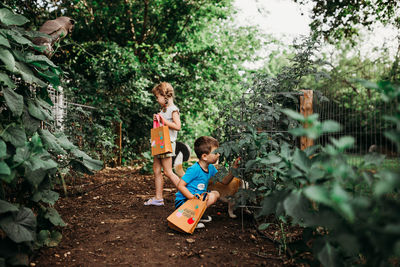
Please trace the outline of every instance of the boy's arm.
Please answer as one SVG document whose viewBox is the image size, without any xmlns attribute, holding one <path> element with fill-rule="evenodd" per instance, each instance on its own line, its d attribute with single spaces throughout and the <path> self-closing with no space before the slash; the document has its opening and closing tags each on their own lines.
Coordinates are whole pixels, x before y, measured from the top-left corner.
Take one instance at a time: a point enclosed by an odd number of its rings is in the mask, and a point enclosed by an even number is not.
<svg viewBox="0 0 400 267">
<path fill-rule="evenodd" d="M 180 192 L 188 199 L 192 199 L 196 197 L 188 190 L 186 186 L 187 184 L 184 180 L 180 179 L 178 184 L 177 187 Z"/>
<path fill-rule="evenodd" d="M 225 176 L 221 182 L 221 183 L 225 185 L 229 184 L 234 177 L 231 171 L 229 171 L 229 173 Z M 239 165 L 240 159 L 240 157 L 238 157 L 234 162 L 232 168 L 237 169 Z"/>
</svg>

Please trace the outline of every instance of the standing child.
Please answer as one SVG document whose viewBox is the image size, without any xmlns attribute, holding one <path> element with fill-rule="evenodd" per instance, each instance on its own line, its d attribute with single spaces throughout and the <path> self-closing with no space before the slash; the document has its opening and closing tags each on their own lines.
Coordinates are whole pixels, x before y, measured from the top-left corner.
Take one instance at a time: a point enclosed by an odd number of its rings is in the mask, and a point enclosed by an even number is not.
<svg viewBox="0 0 400 267">
<path fill-rule="evenodd" d="M 164 182 L 161 170 L 163 168 L 164 173 L 172 182 L 177 187 L 180 178 L 172 171 L 172 158 L 175 154 L 177 133 L 181 128 L 181 124 L 179 110 L 174 104 L 173 100 L 174 98 L 174 90 L 170 83 L 163 82 L 153 87 L 152 92 L 161 107 L 160 118 L 163 124 L 169 127 L 169 133 L 173 151 L 170 153 L 154 156 L 153 167 L 155 182 L 155 196 L 146 201 L 144 205 L 164 206 L 163 195 L 163 184 Z M 152 119 L 156 119 L 156 114 L 154 114 Z"/>
<path fill-rule="evenodd" d="M 189 199 L 195 198 L 195 194 L 200 194 L 207 192 L 207 200 L 206 205 L 208 207 L 214 204 L 220 196 L 219 191 L 207 191 L 207 187 L 210 179 L 212 177 L 217 173 L 217 169 L 212 165 L 217 162 L 220 155 L 214 151 L 219 147 L 219 142 L 212 137 L 204 136 L 197 138 L 194 144 L 194 149 L 198 160 L 195 164 L 188 168 L 185 174 L 179 182 L 177 187 L 180 192 L 176 192 L 175 205 L 176 210 L 179 207 Z M 223 179 L 221 182 L 226 185 L 233 179 L 233 175 L 230 171 Z M 204 228 L 205 226 L 203 222 L 211 222 L 211 218 L 209 215 L 207 219 L 201 219 L 196 228 Z M 239 157 L 233 164 L 233 168 L 238 168 L 239 161 Z"/>
</svg>

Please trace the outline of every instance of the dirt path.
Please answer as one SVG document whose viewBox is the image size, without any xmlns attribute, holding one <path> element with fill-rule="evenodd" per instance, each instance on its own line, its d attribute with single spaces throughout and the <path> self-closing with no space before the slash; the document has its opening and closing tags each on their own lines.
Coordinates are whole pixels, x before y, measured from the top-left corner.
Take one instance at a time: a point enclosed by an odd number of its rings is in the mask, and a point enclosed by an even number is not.
<svg viewBox="0 0 400 267">
<path fill-rule="evenodd" d="M 116 169 L 106 169 L 93 176 L 89 176 L 83 181 L 86 185 L 81 188 L 85 190 L 94 189 L 80 196 L 61 198 L 57 203 L 57 209 L 61 214 L 67 226 L 62 229 L 63 238 L 58 247 L 43 249 L 34 259 L 31 265 L 38 266 L 181 266 L 210 266 L 214 265 L 223 266 L 280 266 L 284 265 L 273 244 L 258 236 L 249 217 L 244 217 L 244 231 L 242 231 L 242 222 L 239 209 L 236 211 L 238 219 L 229 219 L 227 212 L 227 204 L 221 202 L 208 210 L 214 221 L 206 225 L 206 229 L 196 230 L 193 235 L 189 235 L 176 232 L 167 227 L 166 218 L 174 210 L 173 205 L 174 194 L 176 190 L 172 188 L 172 183 L 166 181 L 164 194 L 166 205 L 162 207 L 147 207 L 143 205 L 144 200 L 154 192 L 154 184 L 152 175 L 142 175 L 136 170 L 132 168 L 120 168 Z"/>
</svg>

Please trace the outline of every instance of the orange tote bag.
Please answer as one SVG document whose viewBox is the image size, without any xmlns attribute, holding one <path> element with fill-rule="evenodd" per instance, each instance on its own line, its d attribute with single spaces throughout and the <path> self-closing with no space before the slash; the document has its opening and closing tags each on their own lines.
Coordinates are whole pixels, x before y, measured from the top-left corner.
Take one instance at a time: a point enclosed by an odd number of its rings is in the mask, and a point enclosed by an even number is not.
<svg viewBox="0 0 400 267">
<path fill-rule="evenodd" d="M 168 226 L 172 229 L 182 232 L 192 234 L 194 231 L 198 223 L 207 207 L 206 204 L 206 199 L 203 199 L 203 195 L 196 195 L 196 198 L 188 200 L 177 209 L 167 218 Z"/>
<path fill-rule="evenodd" d="M 153 127 L 151 130 L 151 148 L 152 156 L 168 153 L 173 152 L 172 147 L 170 139 L 169 131 L 169 127 L 161 124 L 159 115 L 156 115 L 156 120 L 153 121 Z"/>
</svg>

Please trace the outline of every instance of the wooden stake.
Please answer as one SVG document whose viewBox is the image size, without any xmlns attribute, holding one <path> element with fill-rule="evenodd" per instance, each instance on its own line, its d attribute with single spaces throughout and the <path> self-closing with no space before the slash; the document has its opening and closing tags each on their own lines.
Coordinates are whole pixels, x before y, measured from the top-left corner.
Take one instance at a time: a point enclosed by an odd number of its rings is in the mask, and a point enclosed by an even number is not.
<svg viewBox="0 0 400 267">
<path fill-rule="evenodd" d="M 122 122 L 115 122 L 115 132 L 117 136 L 115 140 L 115 144 L 117 145 L 117 150 L 116 152 L 118 156 L 116 162 L 117 166 L 121 166 L 122 162 Z"/>
<path fill-rule="evenodd" d="M 300 113 L 305 117 L 309 116 L 309 115 L 313 114 L 313 91 L 311 90 L 300 90 L 302 91 L 304 95 L 300 97 Z M 300 141 L 301 149 L 303 150 L 313 145 L 314 143 L 312 139 L 305 137 L 301 137 Z M 304 125 L 305 128 L 309 127 L 307 126 L 309 125 Z"/>
</svg>

